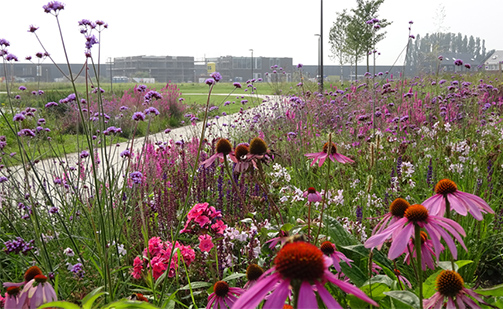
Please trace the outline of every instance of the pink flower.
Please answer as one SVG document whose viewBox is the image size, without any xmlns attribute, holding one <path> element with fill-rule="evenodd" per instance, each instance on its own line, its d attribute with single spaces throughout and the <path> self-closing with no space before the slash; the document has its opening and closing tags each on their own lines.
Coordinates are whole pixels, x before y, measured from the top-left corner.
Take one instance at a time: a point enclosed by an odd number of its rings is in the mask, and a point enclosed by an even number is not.
<svg viewBox="0 0 503 309">
<path fill-rule="evenodd" d="M 444 216 L 446 209 L 446 200 L 448 200 L 450 204 L 450 208 L 462 216 L 466 216 L 468 211 L 477 220 L 482 220 L 483 218 L 482 213 L 489 213 L 494 214 L 494 212 L 484 200 L 475 195 L 460 191 L 457 189 L 457 185 L 452 181 L 448 179 L 442 179 L 436 184 L 435 189 L 436 194 L 422 203 L 429 210 L 431 214 L 438 216 Z"/>
<path fill-rule="evenodd" d="M 333 160 L 336 160 L 341 163 L 345 164 L 346 163 L 354 163 L 354 161 L 345 156 L 341 154 L 337 153 L 337 149 L 335 143 L 332 142 L 332 145 L 330 151 L 330 155 L 327 154 L 329 148 L 328 146 L 328 142 L 324 144 L 322 152 L 305 154 L 307 155 L 304 155 L 309 158 L 314 159 L 312 163 L 311 162 L 311 166 L 314 165 L 318 160 L 319 162 L 319 167 L 321 167 L 325 161 L 328 156 L 332 161 L 332 162 L 336 162 Z"/>
<path fill-rule="evenodd" d="M 152 267 L 154 280 L 156 280 L 166 271 L 167 267 L 168 260 L 167 259 L 166 261 L 164 257 L 156 256 L 154 257 L 153 257 L 150 263 L 151 267 Z M 172 260 L 172 261 L 176 259 L 174 254 Z"/>
<path fill-rule="evenodd" d="M 137 279 L 141 279 L 141 275 L 143 268 L 143 260 L 138 257 L 137 256 L 134 260 L 133 265 L 133 269 L 132 274 L 133 278 Z"/>
<path fill-rule="evenodd" d="M 347 258 L 342 252 L 336 251 L 336 249 L 335 244 L 332 243 L 328 241 L 326 241 L 321 244 L 320 248 L 323 253 L 327 256 L 330 257 L 332 261 L 332 265 L 336 268 L 337 272 L 341 272 L 340 261 L 343 260 L 347 265 L 351 267 L 351 266 L 350 262 L 354 262 L 352 260 Z"/>
<path fill-rule="evenodd" d="M 465 232 L 459 224 L 452 220 L 445 218 L 428 214 L 428 210 L 422 205 L 417 204 L 409 206 L 405 212 L 404 217 L 393 224 L 380 233 L 372 236 L 363 244 L 367 248 L 373 248 L 382 244 L 394 234 L 388 256 L 391 260 L 395 259 L 403 253 L 413 232 L 416 224 L 420 227 L 425 229 L 431 238 L 435 251 L 436 256 L 440 255 L 441 247 L 440 238 L 444 239 L 452 254 L 455 260 L 457 257 L 457 249 L 453 239 L 449 236 L 448 232 L 467 250 L 460 235 L 466 236 Z"/>
<path fill-rule="evenodd" d="M 389 212 L 383 216 L 382 220 L 375 226 L 372 233 L 373 235 L 381 233 L 387 226 L 392 224 L 399 220 L 403 217 L 406 210 L 410 205 L 406 200 L 401 198 L 397 198 L 390 204 L 389 208 Z M 378 247 L 379 251 L 382 245 L 379 245 Z"/>
<path fill-rule="evenodd" d="M 435 269 L 434 257 L 438 260 L 438 256 L 434 252 L 433 244 L 432 240 L 428 239 L 428 234 L 421 230 L 421 258 L 422 268 L 424 271 L 428 267 L 433 270 Z M 415 259 L 416 255 L 414 241 L 413 237 L 409 240 L 408 249 L 403 253 L 406 253 L 404 261 L 408 264 L 410 264 L 411 260 L 409 252 L 409 249 Z M 444 251 L 444 247 L 445 246 L 441 245 L 441 250 L 439 251 Z"/>
<path fill-rule="evenodd" d="M 212 242 L 212 238 L 211 236 L 207 234 L 204 234 L 199 236 L 199 240 L 200 242 L 199 247 L 201 251 L 206 252 L 210 252 L 210 251 L 214 246 L 214 244 Z"/>
<path fill-rule="evenodd" d="M 278 253 L 274 261 L 275 266 L 263 274 L 256 284 L 248 290 L 242 294 L 240 298 L 235 302 L 232 308 L 255 308 L 267 297 L 265 307 L 272 308 L 282 308 L 292 288 L 291 284 L 300 284 L 298 299 L 298 308 L 318 308 L 318 305 L 315 293 L 316 290 L 320 298 L 328 308 L 342 308 L 324 286 L 327 281 L 332 283 L 337 286 L 346 293 L 350 293 L 363 300 L 375 306 L 379 306 L 364 293 L 356 287 L 348 283 L 341 281 L 327 269 L 331 262 L 328 258 L 325 258 L 322 251 L 314 245 L 304 242 L 293 242 L 285 245 Z M 269 292 L 273 292 L 268 297 Z"/>
<path fill-rule="evenodd" d="M 394 273 L 398 280 L 403 284 L 408 286 L 410 290 L 411 288 L 412 290 L 412 286 L 410 282 L 410 281 L 403 276 L 402 276 L 400 271 L 398 269 L 394 269 Z"/>
<path fill-rule="evenodd" d="M 150 256 L 156 256 L 163 248 L 163 243 L 160 237 L 153 237 L 149 240 L 148 245 L 148 254 L 149 252 Z M 147 253 L 145 250 L 144 252 L 144 256 L 147 257 L 148 257 Z"/>
<path fill-rule="evenodd" d="M 24 287 L 22 291 L 18 301 L 19 306 L 24 297 L 26 296 L 23 308 L 37 308 L 43 304 L 54 301 L 57 301 L 57 296 L 54 289 L 51 284 L 47 281 L 47 277 L 43 275 L 36 275 L 35 278 L 28 282 Z"/>
<path fill-rule="evenodd" d="M 202 229 L 207 223 L 211 222 L 210 220 L 207 216 L 201 215 L 197 217 L 196 217 L 194 221 L 199 224 Z"/>
<path fill-rule="evenodd" d="M 212 226 L 211 224 L 211 229 L 217 234 L 223 234 L 223 233 L 227 227 L 223 222 L 222 220 L 217 220 Z"/>
<path fill-rule="evenodd" d="M 308 198 L 308 202 L 320 202 L 322 201 L 322 197 L 320 193 L 316 191 L 317 190 L 313 187 L 309 187 L 304 193 L 303 196 Z"/>
<path fill-rule="evenodd" d="M 246 276 L 248 280 L 244 287 L 244 289 L 249 289 L 254 285 L 255 285 L 264 272 L 263 268 L 256 264 L 249 264 L 246 271 Z"/>
<path fill-rule="evenodd" d="M 234 168 L 234 172 L 240 173 L 244 172 L 249 169 L 250 165 L 250 162 L 246 160 L 247 157 L 249 153 L 249 144 L 247 143 L 241 143 L 236 146 L 234 153 L 229 154 L 230 159 L 236 164 Z"/>
<path fill-rule="evenodd" d="M 208 303 L 206 309 L 213 307 L 213 309 L 218 309 L 219 307 L 222 309 L 229 307 L 230 309 L 236 301 L 238 296 L 242 294 L 244 290 L 240 288 L 230 287 L 227 282 L 223 281 L 217 281 L 213 287 L 214 292 L 208 296 Z"/>
<path fill-rule="evenodd" d="M 4 303 L 3 304 L 3 308 L 8 309 L 14 309 L 23 307 L 27 294 L 21 295 L 20 294 L 20 288 L 16 286 L 9 286 L 5 294 L 5 298 L 3 298 Z"/>
<path fill-rule="evenodd" d="M 232 153 L 232 146 L 228 139 L 222 138 L 220 138 L 217 143 L 216 146 L 216 153 L 206 160 L 201 163 L 200 165 L 206 168 L 210 167 L 217 158 L 219 158 L 223 161 L 225 156 L 231 153 Z"/>
<path fill-rule="evenodd" d="M 478 309 L 482 308 L 471 298 L 473 298 L 480 303 L 486 304 L 478 294 L 471 290 L 464 287 L 464 282 L 461 276 L 454 271 L 448 270 L 443 270 L 438 276 L 436 280 L 436 286 L 437 292 L 431 297 L 424 302 L 424 308 L 443 308 L 446 297 L 447 299 L 446 309 L 466 308 L 467 306 L 473 309 Z"/>
</svg>

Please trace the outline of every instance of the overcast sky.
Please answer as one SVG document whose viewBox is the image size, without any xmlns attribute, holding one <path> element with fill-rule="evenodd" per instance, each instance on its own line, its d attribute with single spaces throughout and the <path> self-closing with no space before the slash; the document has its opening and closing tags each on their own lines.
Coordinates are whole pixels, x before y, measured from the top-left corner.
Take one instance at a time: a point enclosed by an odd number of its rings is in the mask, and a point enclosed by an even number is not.
<svg viewBox="0 0 503 309">
<path fill-rule="evenodd" d="M 314 36 L 320 32 L 320 1 L 296 0 L 256 0 L 252 1 L 220 0 L 213 1 L 193 0 L 176 1 L 170 0 L 117 1 L 107 0 L 67 0 L 65 8 L 60 14 L 60 20 L 71 63 L 82 63 L 84 59 L 84 38 L 79 32 L 78 21 L 84 18 L 93 20 L 102 19 L 110 25 L 102 34 L 101 43 L 102 63 L 109 57 L 152 55 L 192 56 L 198 58 L 230 55 L 237 56 L 250 56 L 250 49 L 254 49 L 254 56 L 281 57 L 292 57 L 294 63 L 318 64 L 318 37 Z M 481 0 L 477 1 L 455 0 L 385 0 L 379 12 L 379 18 L 385 18 L 394 23 L 386 28 L 387 36 L 377 47 L 381 54 L 376 63 L 391 66 L 407 43 L 409 20 L 413 20 L 412 31 L 413 35 L 435 32 L 439 27 L 451 32 L 471 35 L 485 39 L 487 49 L 503 49 L 503 39 L 499 23 L 503 9 L 503 0 Z M 64 58 L 55 18 L 43 11 L 42 6 L 49 1 L 29 0 L 16 0 L 7 7 L 4 2 L 0 19 L 0 37 L 10 41 L 9 51 L 21 60 L 42 50 L 34 35 L 27 32 L 29 25 L 33 24 L 41 28 L 37 32 L 47 49 L 57 62 L 63 62 Z M 329 56 L 328 34 L 338 12 L 356 6 L 356 0 L 340 1 L 324 0 L 324 65 L 336 64 Z M 437 15 L 440 6 L 445 7 L 445 17 L 439 26 Z M 97 45 L 92 50 L 97 53 Z M 403 56 L 398 63 L 403 63 Z"/>
</svg>

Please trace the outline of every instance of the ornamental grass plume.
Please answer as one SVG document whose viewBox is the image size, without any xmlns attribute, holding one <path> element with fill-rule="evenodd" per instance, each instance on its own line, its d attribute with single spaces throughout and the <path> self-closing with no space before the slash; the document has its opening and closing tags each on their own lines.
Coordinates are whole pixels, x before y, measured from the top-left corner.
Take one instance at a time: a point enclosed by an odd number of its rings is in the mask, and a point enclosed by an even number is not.
<svg viewBox="0 0 503 309">
<path fill-rule="evenodd" d="M 374 235 L 367 240 L 364 245 L 367 248 L 373 248 L 383 244 L 389 238 L 393 235 L 392 243 L 388 255 L 391 260 L 395 259 L 403 253 L 406 249 L 407 244 L 413 233 L 416 225 L 420 228 L 424 228 L 432 240 L 436 256 L 440 255 L 441 247 L 440 239 L 443 238 L 454 258 L 457 259 L 457 249 L 455 243 L 448 233 L 450 233 L 462 246 L 466 251 L 467 249 L 460 235 L 466 236 L 464 229 L 458 223 L 453 220 L 429 214 L 427 209 L 422 205 L 416 204 L 408 207 L 404 214 L 404 217 L 394 223 L 380 233 Z"/>
<path fill-rule="evenodd" d="M 477 220 L 481 221 L 483 217 L 482 213 L 489 213 L 493 214 L 495 213 L 483 199 L 475 195 L 458 190 L 457 186 L 451 179 L 442 179 L 436 184 L 435 189 L 436 194 L 424 201 L 423 205 L 428 209 L 430 213 L 436 216 L 444 216 L 446 211 L 455 210 L 459 215 L 466 216 L 468 212 Z"/>
<path fill-rule="evenodd" d="M 356 287 L 340 280 L 327 269 L 332 261 L 325 257 L 322 251 L 314 245 L 301 241 L 286 244 L 278 253 L 274 261 L 274 267 L 264 273 L 254 286 L 242 294 L 238 300 L 233 305 L 232 309 L 251 308 L 255 308 L 265 299 L 267 299 L 263 308 L 282 308 L 288 296 L 293 290 L 294 306 L 298 308 L 318 308 L 317 298 L 314 291 L 316 291 L 321 299 L 328 308 L 342 308 L 324 286 L 327 281 L 339 287 L 342 291 L 352 294 L 364 301 L 375 306 L 379 305 Z M 268 296 L 271 291 L 273 293 Z"/>
<path fill-rule="evenodd" d="M 341 154 L 337 153 L 337 149 L 336 144 L 332 142 L 330 149 L 329 148 L 328 143 L 329 142 L 325 143 L 321 152 L 315 153 L 309 153 L 304 155 L 312 160 L 313 158 L 313 162 L 311 164 L 312 167 L 318 160 L 319 167 L 321 167 L 325 161 L 327 157 L 331 159 L 333 163 L 336 160 L 341 163 L 345 164 L 346 163 L 354 163 L 354 161 L 347 157 Z M 330 151 L 330 154 L 328 154 L 328 151 Z"/>
<path fill-rule="evenodd" d="M 209 295 L 208 299 L 208 303 L 206 309 L 212 308 L 215 309 L 221 308 L 222 309 L 226 309 L 227 307 L 231 308 L 238 298 L 236 297 L 242 294 L 244 290 L 240 288 L 233 287 L 229 287 L 228 283 L 224 281 L 217 281 L 213 288 L 214 292 Z"/>
<path fill-rule="evenodd" d="M 437 292 L 431 297 L 425 300 L 424 307 L 427 308 L 433 308 L 438 309 L 442 308 L 451 309 L 464 308 L 468 307 L 474 309 L 478 309 L 482 308 L 472 299 L 476 299 L 479 303 L 486 304 L 480 296 L 472 290 L 464 287 L 464 281 L 461 276 L 457 272 L 450 270 L 444 270 L 437 276 L 436 283 L 436 288 Z"/>
</svg>

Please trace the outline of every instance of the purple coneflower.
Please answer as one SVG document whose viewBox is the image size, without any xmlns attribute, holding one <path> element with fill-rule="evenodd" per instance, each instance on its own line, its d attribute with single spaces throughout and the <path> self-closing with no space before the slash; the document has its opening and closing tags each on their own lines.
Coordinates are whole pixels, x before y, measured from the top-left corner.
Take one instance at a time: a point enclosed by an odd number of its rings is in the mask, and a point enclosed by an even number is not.
<svg viewBox="0 0 503 309">
<path fill-rule="evenodd" d="M 478 304 L 469 297 L 472 297 L 480 303 L 486 304 L 478 294 L 471 290 L 464 287 L 464 282 L 461 276 L 457 272 L 450 270 L 444 270 L 437 276 L 436 283 L 436 288 L 437 292 L 431 297 L 424 302 L 424 308 L 443 308 L 446 297 L 447 299 L 446 309 L 465 308 L 465 304 L 474 309 L 481 308 Z"/>
<path fill-rule="evenodd" d="M 425 229 L 430 236 L 432 240 L 436 255 L 440 255 L 441 247 L 440 239 L 443 238 L 455 259 L 457 258 L 457 249 L 453 239 L 449 236 L 448 232 L 467 250 L 465 245 L 460 235 L 466 236 L 464 229 L 458 223 L 453 220 L 429 214 L 427 209 L 422 205 L 416 204 L 408 207 L 404 214 L 404 217 L 394 223 L 380 233 L 374 235 L 367 240 L 364 245 L 367 248 L 373 248 L 383 244 L 390 236 L 394 236 L 388 255 L 391 260 L 395 259 L 402 254 L 405 250 L 409 240 L 413 233 L 416 225 Z"/>
<path fill-rule="evenodd" d="M 249 144 L 247 143 L 241 143 L 236 146 L 234 153 L 230 153 L 229 156 L 232 161 L 236 164 L 234 168 L 235 172 L 240 173 L 245 171 L 248 170 L 249 166 L 250 166 L 250 162 L 246 160 L 247 157 L 249 153 Z"/>
<path fill-rule="evenodd" d="M 236 301 L 238 296 L 242 294 L 244 290 L 240 288 L 230 287 L 227 282 L 223 281 L 217 281 L 213 287 L 214 292 L 208 296 L 208 303 L 206 309 L 212 308 L 215 309 L 221 308 L 222 309 L 229 307 L 230 309 Z"/>
<path fill-rule="evenodd" d="M 28 269 L 24 275 L 24 281 L 19 283 L 4 282 L 3 285 L 3 286 L 7 288 L 10 287 L 19 287 L 26 284 L 28 282 L 35 278 L 35 276 L 40 275 L 42 275 L 42 272 L 38 266 L 33 266 L 29 268 Z"/>
<path fill-rule="evenodd" d="M 351 266 L 350 262 L 354 261 L 346 257 L 343 253 L 336 250 L 335 244 L 332 243 L 328 241 L 326 241 L 321 244 L 320 248 L 322 252 L 332 260 L 332 264 L 338 272 L 341 272 L 340 261 L 344 261 L 347 265 L 351 267 Z"/>
<path fill-rule="evenodd" d="M 304 193 L 303 196 L 308 198 L 308 202 L 320 202 L 322 201 L 322 197 L 320 193 L 313 187 L 309 187 Z"/>
<path fill-rule="evenodd" d="M 435 269 L 435 264 L 434 259 L 435 255 L 438 262 L 438 256 L 434 252 L 433 244 L 432 240 L 428 239 L 427 233 L 423 231 L 420 232 L 421 242 L 421 260 L 422 268 L 425 272 L 427 267 L 433 270 Z M 412 236 L 409 240 L 408 248 L 405 253 L 406 253 L 404 261 L 409 265 L 411 261 L 411 257 L 409 253 L 410 251 L 415 259 L 416 255 L 414 240 Z M 441 245 L 441 251 L 445 250 L 444 249 L 443 245 Z"/>
<path fill-rule="evenodd" d="M 256 264 L 253 264 L 253 263 L 248 265 L 246 272 L 246 276 L 248 280 L 244 287 L 245 290 L 250 288 L 255 285 L 264 272 L 263 268 Z"/>
<path fill-rule="evenodd" d="M 48 302 L 57 301 L 57 296 L 54 289 L 51 284 L 47 282 L 48 278 L 41 274 L 37 275 L 25 285 L 21 293 L 19 300 L 19 305 L 25 297 L 25 303 L 26 308 L 37 308 L 43 304 Z"/>
<path fill-rule="evenodd" d="M 455 210 L 459 215 L 466 216 L 468 211 L 476 220 L 482 220 L 483 218 L 482 213 L 489 213 L 494 214 L 494 212 L 484 200 L 477 196 L 472 194 L 460 191 L 457 189 L 457 185 L 450 179 L 442 179 L 436 184 L 435 189 L 436 194 L 424 201 L 423 204 L 429 211 L 432 215 L 439 216 L 444 216 L 447 208 L 446 205 L 446 201 L 450 204 L 450 209 Z"/>
<path fill-rule="evenodd" d="M 398 280 L 405 285 L 406 285 L 410 288 L 408 289 L 412 289 L 412 286 L 409 280 L 402 275 L 401 276 L 401 272 L 397 269 L 394 269 L 394 273 Z"/>
<path fill-rule="evenodd" d="M 334 159 L 341 163 L 345 164 L 346 163 L 354 163 L 354 161 L 347 157 L 341 154 L 337 153 L 337 149 L 335 143 L 332 142 L 332 145 L 330 151 L 330 155 L 327 154 L 329 148 L 328 146 L 328 142 L 324 144 L 322 152 L 305 154 L 305 156 L 311 159 L 314 159 L 310 166 L 313 166 L 318 160 L 319 162 L 319 167 L 321 167 L 325 161 L 328 156 L 332 161 L 333 162 L 335 162 Z"/>
<path fill-rule="evenodd" d="M 210 167 L 217 158 L 219 158 L 223 161 L 225 156 L 231 153 L 232 153 L 232 146 L 229 140 L 228 140 L 224 138 L 220 138 L 217 143 L 216 146 L 216 153 L 206 160 L 202 162 L 201 163 L 200 165 L 206 168 Z"/>
<path fill-rule="evenodd" d="M 318 308 L 317 298 L 314 291 L 316 291 L 325 305 L 329 308 L 341 308 L 337 302 L 325 287 L 325 283 L 328 281 L 339 287 L 343 291 L 354 295 L 360 299 L 375 306 L 378 306 L 376 302 L 371 299 L 364 293 L 356 287 L 340 280 L 328 270 L 328 266 L 332 263 L 329 259 L 324 257 L 323 253 L 320 249 L 313 245 L 305 242 L 293 242 L 285 245 L 278 253 L 274 261 L 275 266 L 262 275 L 258 282 L 251 288 L 242 294 L 240 298 L 235 302 L 233 308 L 256 308 L 272 290 L 272 294 L 267 297 L 265 308 L 282 308 L 288 295 L 290 294 L 292 289 L 298 291 L 298 295 L 294 295 L 297 299 L 298 308 Z M 297 289 L 291 286 L 296 285 Z"/>
<path fill-rule="evenodd" d="M 381 233 L 387 226 L 393 224 L 404 217 L 405 212 L 410 205 L 405 199 L 401 198 L 397 198 L 390 204 L 388 213 L 384 215 L 382 220 L 375 226 L 372 233 L 373 235 Z M 378 248 L 380 249 L 380 245 Z"/>
</svg>

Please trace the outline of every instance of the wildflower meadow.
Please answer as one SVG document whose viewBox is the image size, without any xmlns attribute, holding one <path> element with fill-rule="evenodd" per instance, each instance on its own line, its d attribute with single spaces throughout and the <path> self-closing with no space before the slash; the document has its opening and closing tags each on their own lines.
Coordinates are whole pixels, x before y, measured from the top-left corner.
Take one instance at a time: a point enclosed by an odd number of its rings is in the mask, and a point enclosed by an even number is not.
<svg viewBox="0 0 503 309">
<path fill-rule="evenodd" d="M 292 68 L 296 81 L 291 84 L 272 78 L 273 86 L 259 79 L 225 85 L 218 71 L 206 79 L 207 101 L 203 106 L 186 105 L 178 85 L 170 83 L 159 88 L 136 85 L 124 91 L 109 93 L 95 68 L 99 58 L 101 35 L 109 26 L 106 21 L 79 20 L 86 68 L 85 88 L 76 83 L 76 71 L 65 75 L 71 87 L 67 94 L 37 88 L 37 83 L 18 84 L 6 76 L 5 104 L 0 110 L 0 308 L 458 308 L 503 308 L 503 89 L 502 76 L 479 71 L 440 73 L 412 77 L 393 71 L 366 75 L 361 81 L 326 84 L 323 91 L 303 77 L 302 64 Z M 64 43 L 59 17 L 68 7 L 53 0 L 40 9 L 55 19 Z M 10 62 L 17 61 L 7 37 L 0 39 L 3 74 Z M 52 59 L 37 34 L 45 29 L 28 27 L 42 51 L 39 58 Z M 209 104 L 219 86 L 231 90 L 220 105 Z M 272 77 L 289 68 L 270 67 Z M 231 105 L 239 106 L 231 116 L 223 109 Z"/>
</svg>

